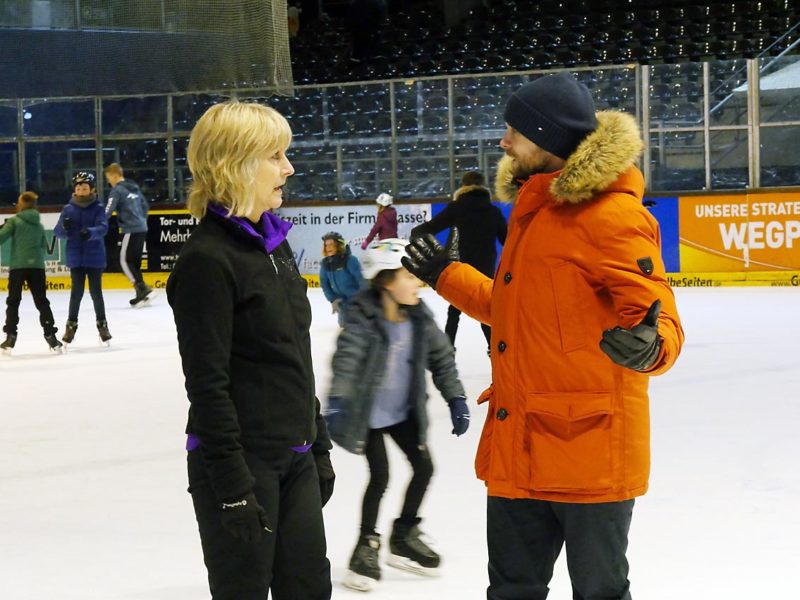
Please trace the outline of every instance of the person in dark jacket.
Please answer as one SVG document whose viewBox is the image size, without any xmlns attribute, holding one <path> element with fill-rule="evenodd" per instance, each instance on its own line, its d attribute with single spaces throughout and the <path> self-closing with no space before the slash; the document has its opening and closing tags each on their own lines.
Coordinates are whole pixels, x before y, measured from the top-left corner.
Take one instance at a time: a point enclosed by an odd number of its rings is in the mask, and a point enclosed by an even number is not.
<svg viewBox="0 0 800 600">
<path fill-rule="evenodd" d="M 190 403 L 187 428 L 188 478 L 213 600 L 263 600 L 269 594 L 276 600 L 329 600 L 331 596 L 330 564 L 327 558 L 322 508 L 333 492 L 334 475 L 329 456 L 331 445 L 316 395 L 310 343 L 311 310 L 306 295 L 308 286 L 299 272 L 286 236 L 291 225 L 268 211 L 281 205 L 283 184 L 295 172 L 286 155 L 292 132 L 285 118 L 272 108 L 257 104 L 230 102 L 214 105 L 199 119 L 190 136 L 187 159 L 194 180 L 187 207 L 200 222 L 183 248 L 167 283 L 167 299 L 173 310 L 188 399 Z"/>
<path fill-rule="evenodd" d="M 106 265 L 106 254 L 104 240 L 108 227 L 104 210 L 95 193 L 95 177 L 93 173 L 82 171 L 75 174 L 72 180 L 74 192 L 69 203 L 65 206 L 54 229 L 54 236 L 66 240 L 66 262 L 71 274 L 71 291 L 67 321 L 62 341 L 67 344 L 72 343 L 78 326 L 78 316 L 87 278 L 94 308 L 96 323 L 101 342 L 106 343 L 111 339 L 106 318 L 102 286 L 102 275 Z"/>
<path fill-rule="evenodd" d="M 36 205 L 38 197 L 34 192 L 27 191 L 19 196 L 17 204 L 17 214 L 0 225 L 0 245 L 10 239 L 10 257 L 6 319 L 4 329 L 7 338 L 0 344 L 0 350 L 9 351 L 15 346 L 18 330 L 19 314 L 23 285 L 27 283 L 39 315 L 45 338 L 51 350 L 58 352 L 63 348 L 56 336 L 57 330 L 50 304 L 46 296 L 46 281 L 44 260 L 46 245 L 46 237 Z"/>
<path fill-rule="evenodd" d="M 378 215 L 375 223 L 366 237 L 361 246 L 364 251 L 376 236 L 378 240 L 397 237 L 397 214 L 396 209 L 392 206 L 393 198 L 389 193 L 382 193 L 375 199 L 378 206 Z"/>
<path fill-rule="evenodd" d="M 400 265 L 406 242 L 397 238 L 373 242 L 363 259 L 364 274 L 371 286 L 355 296 L 345 317 L 345 326 L 339 337 L 332 365 L 333 377 L 327 414 L 332 439 L 348 451 L 365 455 L 369 466 L 370 480 L 363 499 L 360 533 L 343 585 L 368 592 L 381 577 L 378 559 L 380 540 L 375 528 L 381 499 L 388 485 L 389 467 L 383 436 L 391 437 L 408 458 L 413 470 L 400 517 L 395 520 L 391 536 L 389 565 L 421 574 L 433 574 L 440 564 L 440 556 L 420 539 L 418 512 L 433 472 L 433 464 L 426 444 L 427 420 L 425 367 L 432 372 L 434 383 L 449 404 L 454 434 L 465 434 L 469 424 L 469 414 L 463 386 L 458 378 L 452 348 L 443 332 L 437 327 L 431 313 L 418 297 L 420 282 Z"/>
<path fill-rule="evenodd" d="M 438 214 L 429 221 L 412 229 L 411 237 L 420 237 L 426 234 L 436 234 L 448 228 L 459 228 L 461 261 L 474 267 L 485 276 L 493 278 L 497 260 L 496 241 L 505 244 L 507 224 L 501 210 L 491 203 L 491 195 L 488 189 L 483 174 L 477 171 L 467 171 L 462 177 L 461 186 L 454 194 L 453 202 L 449 204 Z M 448 310 L 448 316 L 445 331 L 454 347 L 461 311 L 452 304 Z M 481 327 L 487 343 L 487 347 L 491 348 L 491 330 L 488 324 L 482 323 Z"/>
<path fill-rule="evenodd" d="M 337 314 L 339 325 L 343 327 L 344 313 L 352 298 L 362 286 L 363 282 L 360 263 L 352 254 L 343 237 L 338 232 L 329 232 L 323 236 L 323 258 L 320 264 L 320 284 L 326 298 L 332 305 L 333 312 Z"/>
<path fill-rule="evenodd" d="M 141 262 L 148 229 L 147 218 L 149 207 L 148 201 L 136 183 L 124 177 L 124 171 L 120 164 L 112 163 L 104 169 L 104 176 L 112 188 L 105 210 L 107 219 L 116 211 L 118 225 L 122 235 L 120 251 L 120 267 L 135 289 L 135 297 L 128 302 L 133 307 L 141 307 L 150 301 L 156 292 L 144 282 L 141 270 Z"/>
</svg>

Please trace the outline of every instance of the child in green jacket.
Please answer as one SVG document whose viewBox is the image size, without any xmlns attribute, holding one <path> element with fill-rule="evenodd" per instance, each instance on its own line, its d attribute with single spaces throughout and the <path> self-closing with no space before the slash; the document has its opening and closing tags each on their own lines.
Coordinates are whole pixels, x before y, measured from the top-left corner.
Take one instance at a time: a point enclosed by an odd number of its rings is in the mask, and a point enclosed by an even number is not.
<svg viewBox="0 0 800 600">
<path fill-rule="evenodd" d="M 0 226 L 0 244 L 10 239 L 10 265 L 5 328 L 6 338 L 0 345 L 1 351 L 8 352 L 15 346 L 19 319 L 19 307 L 21 300 L 23 285 L 27 283 L 40 316 L 40 323 L 43 329 L 45 338 L 51 350 L 61 352 L 62 345 L 55 335 L 57 331 L 49 302 L 46 297 L 46 284 L 44 259 L 46 246 L 46 239 L 44 229 L 40 221 L 40 215 L 36 207 L 38 196 L 33 192 L 24 192 L 18 199 L 17 214 Z"/>
</svg>

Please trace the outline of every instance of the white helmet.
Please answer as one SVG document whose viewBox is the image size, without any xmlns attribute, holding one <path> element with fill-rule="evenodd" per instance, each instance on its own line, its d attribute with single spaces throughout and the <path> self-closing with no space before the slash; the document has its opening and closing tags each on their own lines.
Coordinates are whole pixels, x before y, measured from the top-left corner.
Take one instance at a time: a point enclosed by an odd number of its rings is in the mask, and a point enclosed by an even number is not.
<svg viewBox="0 0 800 600">
<path fill-rule="evenodd" d="M 361 260 L 363 277 L 369 280 L 373 279 L 378 273 L 384 270 L 396 270 L 402 267 L 401 258 L 405 256 L 405 248 L 408 244 L 408 240 L 396 238 L 387 238 L 385 239 L 373 241 L 367 248 Z"/>
<path fill-rule="evenodd" d="M 391 205 L 393 202 L 393 198 L 390 194 L 386 193 L 381 193 L 376 199 L 376 203 L 380 205 L 385 207 Z"/>
</svg>

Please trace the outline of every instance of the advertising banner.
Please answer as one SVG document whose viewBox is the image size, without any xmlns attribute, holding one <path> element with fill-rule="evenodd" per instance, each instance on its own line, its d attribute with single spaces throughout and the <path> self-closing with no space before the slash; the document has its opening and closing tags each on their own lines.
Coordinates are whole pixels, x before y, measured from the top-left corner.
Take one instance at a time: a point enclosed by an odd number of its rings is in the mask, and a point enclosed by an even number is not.
<svg viewBox="0 0 800 600">
<path fill-rule="evenodd" d="M 681 197 L 680 202 L 680 271 L 687 272 L 793 271 L 800 270 L 800 193 L 761 193 L 756 195 L 748 195 Z"/>
<path fill-rule="evenodd" d="M 288 240 L 293 250 L 300 273 L 306 277 L 311 285 L 318 285 L 319 265 L 322 255 L 322 236 L 327 233 L 333 231 L 343 236 L 354 256 L 360 259 L 363 253 L 361 245 L 375 223 L 377 216 L 377 206 L 345 206 L 338 205 L 306 208 L 281 208 L 274 211 L 279 216 L 294 223 L 288 234 Z M 431 204 L 416 204 L 414 205 L 396 205 L 398 220 L 398 237 L 407 239 L 413 227 L 430 219 L 431 215 Z"/>
</svg>

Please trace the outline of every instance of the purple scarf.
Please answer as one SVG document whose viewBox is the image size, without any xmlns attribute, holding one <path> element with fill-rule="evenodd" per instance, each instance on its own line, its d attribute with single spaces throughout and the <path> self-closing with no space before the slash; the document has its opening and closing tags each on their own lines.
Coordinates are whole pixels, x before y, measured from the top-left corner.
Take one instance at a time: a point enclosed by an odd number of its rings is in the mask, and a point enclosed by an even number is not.
<svg viewBox="0 0 800 600">
<path fill-rule="evenodd" d="M 282 243 L 286 238 L 289 230 L 293 224 L 269 212 L 264 212 L 262 221 L 263 225 L 263 231 L 258 233 L 252 222 L 245 218 L 234 216 L 228 216 L 228 209 L 221 205 L 213 202 L 208 204 L 208 210 L 231 221 L 235 222 L 238 226 L 250 235 L 260 240 L 263 244 L 267 252 L 270 253 Z"/>
</svg>

